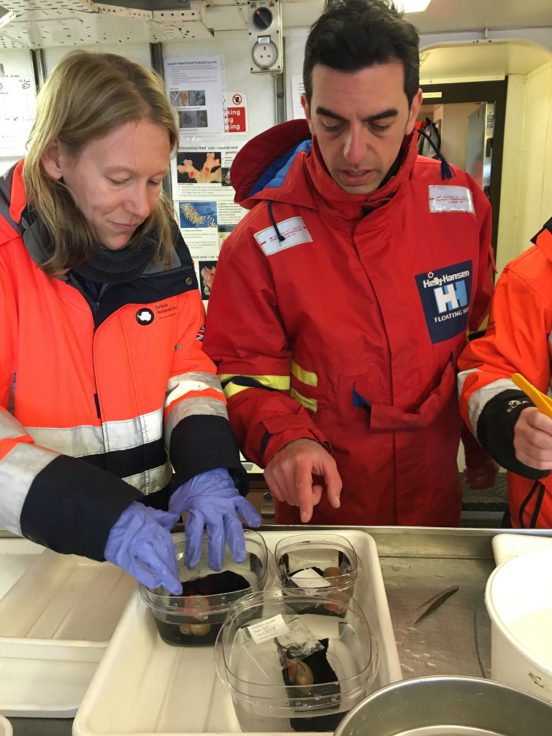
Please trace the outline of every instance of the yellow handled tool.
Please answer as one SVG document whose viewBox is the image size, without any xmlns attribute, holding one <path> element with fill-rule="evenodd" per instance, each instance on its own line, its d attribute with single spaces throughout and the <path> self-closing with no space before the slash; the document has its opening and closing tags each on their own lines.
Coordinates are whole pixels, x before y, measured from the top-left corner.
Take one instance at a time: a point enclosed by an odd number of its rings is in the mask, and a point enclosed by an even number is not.
<svg viewBox="0 0 552 736">
<path fill-rule="evenodd" d="M 518 373 L 516 373 L 511 376 L 512 380 L 520 389 L 526 393 L 538 409 L 546 415 L 552 418 L 552 399 L 547 396 L 534 386 L 522 375 Z"/>
</svg>

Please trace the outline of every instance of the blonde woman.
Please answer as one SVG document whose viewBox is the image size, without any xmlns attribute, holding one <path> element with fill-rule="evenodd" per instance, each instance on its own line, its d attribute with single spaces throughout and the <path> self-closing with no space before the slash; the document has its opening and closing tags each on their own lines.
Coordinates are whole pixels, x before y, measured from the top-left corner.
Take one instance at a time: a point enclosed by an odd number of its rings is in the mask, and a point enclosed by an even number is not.
<svg viewBox="0 0 552 736">
<path fill-rule="evenodd" d="M 160 79 L 151 71 L 120 56 L 77 51 L 66 56 L 54 69 L 41 91 L 27 155 L 0 182 L 0 526 L 56 550 L 112 561 L 152 588 L 161 585 L 176 594 L 181 588 L 169 530 L 186 510 L 187 563 L 192 567 L 198 561 L 205 526 L 209 535 L 209 559 L 213 568 L 221 567 L 226 541 L 237 560 L 245 557 L 241 515 L 250 525 L 259 525 L 258 515 L 235 487 L 242 474 L 239 456 L 228 425 L 225 401 L 212 363 L 202 350 L 204 313 L 191 258 L 161 191 L 178 139 L 178 129 Z"/>
</svg>

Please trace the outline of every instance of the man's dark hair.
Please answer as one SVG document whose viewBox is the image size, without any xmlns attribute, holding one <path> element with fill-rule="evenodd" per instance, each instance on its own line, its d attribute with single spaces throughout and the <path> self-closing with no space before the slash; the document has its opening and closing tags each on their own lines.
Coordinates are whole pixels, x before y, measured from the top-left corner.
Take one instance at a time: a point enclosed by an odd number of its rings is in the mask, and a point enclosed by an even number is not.
<svg viewBox="0 0 552 736">
<path fill-rule="evenodd" d="M 315 65 L 320 64 L 341 71 L 354 72 L 373 65 L 398 60 L 402 62 L 404 70 L 404 90 L 410 105 L 419 88 L 419 37 L 417 29 L 403 17 L 390 0 L 329 0 L 326 10 L 311 27 L 306 43 L 303 70 L 304 89 L 309 105 L 312 97 L 312 73 Z"/>
</svg>

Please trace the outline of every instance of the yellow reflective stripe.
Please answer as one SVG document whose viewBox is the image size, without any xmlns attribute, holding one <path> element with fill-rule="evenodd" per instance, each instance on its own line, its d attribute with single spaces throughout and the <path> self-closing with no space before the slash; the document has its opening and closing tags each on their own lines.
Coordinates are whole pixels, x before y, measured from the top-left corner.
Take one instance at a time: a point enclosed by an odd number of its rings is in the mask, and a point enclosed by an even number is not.
<svg viewBox="0 0 552 736">
<path fill-rule="evenodd" d="M 308 398 L 303 396 L 293 388 L 289 391 L 289 395 L 303 405 L 307 409 L 313 412 L 317 411 L 317 399 Z"/>
<path fill-rule="evenodd" d="M 255 386 L 244 386 L 233 382 L 233 378 L 250 378 L 263 386 L 272 389 L 284 391 L 288 391 L 290 387 L 290 376 L 264 375 L 248 375 L 226 374 L 220 374 L 219 378 L 224 388 L 224 395 L 228 398 L 246 389 L 255 388 Z"/>
<path fill-rule="evenodd" d="M 294 361 L 292 361 L 291 368 L 291 372 L 298 380 L 307 385 L 315 387 L 318 385 L 318 377 L 316 373 L 311 371 L 308 371 L 302 368 Z"/>
<path fill-rule="evenodd" d="M 253 387 L 249 386 L 243 386 L 235 384 L 231 382 L 225 385 L 224 385 L 223 389 L 226 399 L 230 399 L 232 396 L 237 394 L 244 390 Z"/>
</svg>

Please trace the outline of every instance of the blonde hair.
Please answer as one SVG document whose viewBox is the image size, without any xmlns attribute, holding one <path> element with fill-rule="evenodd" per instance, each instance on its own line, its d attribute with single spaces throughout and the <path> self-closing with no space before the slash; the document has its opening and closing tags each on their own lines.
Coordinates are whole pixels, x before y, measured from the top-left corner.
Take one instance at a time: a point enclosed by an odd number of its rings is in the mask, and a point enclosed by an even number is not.
<svg viewBox="0 0 552 736">
<path fill-rule="evenodd" d="M 48 274 L 54 274 L 89 260 L 97 247 L 97 239 L 85 218 L 75 205 L 72 197 L 63 182 L 49 177 L 42 164 L 43 155 L 50 144 L 58 140 L 71 155 L 78 155 L 89 142 L 105 135 L 127 122 L 147 120 L 167 130 L 172 154 L 177 149 L 178 128 L 173 110 L 166 96 L 162 79 L 148 68 L 115 54 L 75 51 L 65 56 L 48 77 L 38 96 L 36 117 L 30 136 L 27 154 L 24 161 L 23 174 L 28 203 L 46 227 L 54 252 L 43 268 Z M 173 246 L 172 227 L 172 204 L 162 192 L 155 209 L 133 235 L 130 246 L 155 227 L 158 231 L 159 257 L 168 263 Z"/>
</svg>

